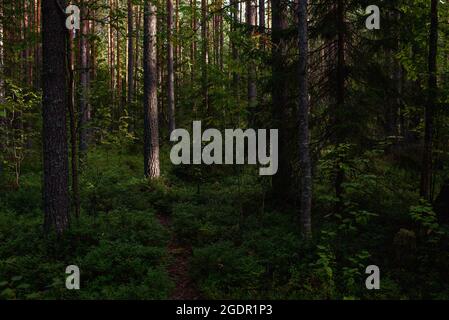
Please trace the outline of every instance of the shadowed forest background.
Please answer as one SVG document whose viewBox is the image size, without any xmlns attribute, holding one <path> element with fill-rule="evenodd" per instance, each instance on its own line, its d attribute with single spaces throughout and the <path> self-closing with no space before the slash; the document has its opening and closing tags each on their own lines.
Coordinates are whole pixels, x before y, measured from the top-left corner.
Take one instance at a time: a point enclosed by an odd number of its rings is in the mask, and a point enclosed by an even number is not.
<svg viewBox="0 0 449 320">
<path fill-rule="evenodd" d="M 449 14 L 449 2 L 436 0 L 229 0 L 89 0 L 70 2 L 63 0 L 0 0 L 0 299 L 449 299 Z M 201 120 L 204 128 L 279 129 L 279 171 L 273 176 L 259 176 L 257 165 L 172 165 L 170 134 L 176 127 L 191 130 L 193 120 Z M 81 290 L 66 290 L 66 266 L 77 265 L 81 272 Z M 81 9 L 80 30 L 67 30 L 65 8 L 72 3 Z M 367 265 L 380 267 L 380 290 L 366 290 Z M 369 4 L 380 7 L 380 29 L 369 30 L 365 24 Z"/>
</svg>

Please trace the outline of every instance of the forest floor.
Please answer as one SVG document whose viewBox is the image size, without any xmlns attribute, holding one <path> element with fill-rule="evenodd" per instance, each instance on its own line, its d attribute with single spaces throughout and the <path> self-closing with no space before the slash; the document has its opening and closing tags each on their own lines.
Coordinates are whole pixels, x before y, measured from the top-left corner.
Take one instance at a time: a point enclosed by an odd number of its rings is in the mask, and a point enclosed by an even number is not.
<svg viewBox="0 0 449 320">
<path fill-rule="evenodd" d="M 281 210 L 270 204 L 266 191 L 266 181 L 260 179 L 251 167 L 238 171 L 231 167 L 172 167 L 168 159 L 168 152 L 162 152 L 162 178 L 149 182 L 141 176 L 142 164 L 141 154 L 100 146 L 89 153 L 89 161 L 80 175 L 81 214 L 62 240 L 42 233 L 42 213 L 41 165 L 36 154 L 23 164 L 20 189 L 13 189 L 7 179 L 0 180 L 0 299 L 132 299 L 137 300 L 182 299 L 368 299 L 447 298 L 449 253 L 445 246 L 439 247 L 436 236 L 441 237 L 441 243 L 448 243 L 449 231 L 442 233 L 428 208 L 423 205 L 416 206 L 419 199 L 411 187 L 414 177 L 399 168 L 387 167 L 381 160 L 369 158 L 369 168 L 362 167 L 367 174 L 352 177 L 346 188 L 345 199 L 350 204 L 340 217 L 331 214 L 334 202 L 326 180 L 315 185 L 314 222 L 314 241 L 309 245 L 304 245 L 297 226 L 297 211 Z M 399 228 L 406 228 L 420 235 L 414 248 L 401 247 L 401 256 L 421 263 L 396 265 L 395 251 L 382 248 L 394 248 Z M 366 291 L 364 267 L 371 264 L 382 266 L 382 290 Z M 81 290 L 66 290 L 64 269 L 71 264 L 79 266 L 81 273 Z M 432 239 L 424 238 L 425 233 L 417 231 L 431 229 Z M 390 190 L 400 190 L 400 198 Z M 418 229 L 416 219 L 423 222 Z"/>
<path fill-rule="evenodd" d="M 201 298 L 201 296 L 194 282 L 189 275 L 190 262 L 192 255 L 192 250 L 191 246 L 180 243 L 177 239 L 175 234 L 171 229 L 172 222 L 170 216 L 159 214 L 157 218 L 162 226 L 169 230 L 171 237 L 167 250 L 169 255 L 172 259 L 168 267 L 169 276 L 175 284 L 175 288 L 171 294 L 169 299 L 178 300 L 197 300 Z"/>
</svg>

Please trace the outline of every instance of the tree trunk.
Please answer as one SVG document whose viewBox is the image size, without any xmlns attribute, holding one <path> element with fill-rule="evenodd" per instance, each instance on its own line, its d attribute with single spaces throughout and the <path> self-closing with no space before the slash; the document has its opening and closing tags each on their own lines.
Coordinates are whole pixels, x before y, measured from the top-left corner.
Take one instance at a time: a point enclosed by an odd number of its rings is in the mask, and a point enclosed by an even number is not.
<svg viewBox="0 0 449 320">
<path fill-rule="evenodd" d="M 209 100 L 208 85 L 209 87 L 208 80 L 208 64 L 209 60 L 208 53 L 208 20 L 207 16 L 208 10 L 208 0 L 201 0 L 201 32 L 202 48 L 201 52 L 202 56 L 202 81 L 203 107 L 204 111 L 209 112 Z"/>
<path fill-rule="evenodd" d="M 336 13 L 337 23 L 337 64 L 336 87 L 336 101 L 334 113 L 334 124 L 335 128 L 334 139 L 334 143 L 337 144 L 342 143 L 343 138 L 340 126 L 343 121 L 340 116 L 344 108 L 345 100 L 346 65 L 345 58 L 345 5 L 344 0 L 338 0 L 337 3 Z M 335 174 L 335 179 L 334 183 L 337 202 L 335 209 L 338 213 L 341 209 L 343 204 L 342 193 L 343 195 L 343 189 L 342 185 L 345 178 L 344 170 L 340 168 L 340 164 L 337 164 Z"/>
<path fill-rule="evenodd" d="M 71 162 L 72 184 L 72 191 L 73 203 L 76 217 L 79 217 L 80 211 L 79 185 L 78 176 L 78 167 L 77 132 L 76 123 L 75 100 L 75 94 L 76 90 L 75 85 L 75 80 L 74 61 L 75 59 L 73 47 L 74 43 L 74 33 L 70 32 L 69 31 L 67 39 L 67 62 L 69 75 L 68 78 L 68 107 L 70 123 L 70 137 L 71 141 L 70 145 L 71 149 Z"/>
<path fill-rule="evenodd" d="M 259 24 L 260 32 L 263 33 L 265 32 L 265 0 L 259 0 Z"/>
<path fill-rule="evenodd" d="M 309 50 L 308 43 L 308 29 L 307 12 L 308 0 L 299 0 L 298 7 L 298 20 L 299 54 L 299 113 L 299 153 L 301 181 L 300 208 L 300 217 L 302 233 L 305 238 L 310 238 L 312 233 L 311 228 L 312 185 L 312 170 L 309 145 L 310 144 L 309 129 L 309 104 L 308 81 L 308 54 Z"/>
<path fill-rule="evenodd" d="M 160 176 L 159 151 L 159 139 L 158 116 L 157 91 L 157 63 L 156 59 L 157 55 L 156 51 L 157 45 L 156 31 L 157 23 L 156 7 L 149 0 L 145 0 L 144 9 L 144 53 L 143 57 L 144 61 L 144 173 L 146 177 L 152 179 Z"/>
<path fill-rule="evenodd" d="M 55 0 L 42 0 L 42 17 L 43 25 L 42 32 L 43 54 L 43 72 L 42 76 L 43 90 L 43 167 L 44 171 L 43 188 L 44 214 L 45 212 L 44 226 L 47 232 L 53 227 L 58 235 L 62 235 L 69 225 L 68 165 L 68 153 L 66 119 L 67 106 L 66 61 L 66 38 L 65 15 Z M 65 1 L 63 0 L 58 3 L 65 9 Z"/>
<path fill-rule="evenodd" d="M 172 37 L 173 29 L 173 0 L 167 0 L 167 73 L 167 98 L 168 104 L 169 126 L 169 135 L 175 128 L 175 105 L 174 82 L 174 68 L 173 45 L 173 41 Z"/>
<path fill-rule="evenodd" d="M 288 26 L 287 15 L 288 12 L 287 3 L 281 0 L 272 0 L 272 73 L 273 82 L 272 89 L 272 109 L 275 128 L 279 129 L 279 167 L 278 171 L 273 177 L 273 193 L 274 199 L 278 204 L 287 204 L 291 198 L 291 189 L 292 183 L 291 179 L 292 173 L 290 161 L 290 150 L 288 150 L 288 142 L 291 137 L 289 132 L 289 114 L 287 97 L 288 97 L 286 74 L 288 72 L 286 64 L 287 46 L 287 40 L 284 33 Z"/>
<path fill-rule="evenodd" d="M 134 28 L 133 7 L 132 0 L 128 0 L 127 9 L 128 7 L 128 63 L 127 88 L 128 86 L 127 101 L 128 115 L 131 119 L 129 122 L 129 126 L 128 128 L 129 132 L 133 132 L 134 128 L 133 127 L 133 119 L 134 117 L 132 108 L 132 104 L 134 100 Z"/>
<path fill-rule="evenodd" d="M 87 39 L 88 35 L 88 26 L 89 22 L 88 20 L 84 20 L 87 16 L 87 9 L 83 6 L 87 3 L 83 1 L 81 28 L 80 41 L 80 58 L 81 66 L 80 77 L 81 93 L 80 97 L 79 118 L 79 145 L 80 157 L 82 158 L 86 153 L 88 148 L 87 133 L 87 125 L 90 118 L 90 111 L 88 99 L 89 95 L 89 76 L 88 53 L 88 43 Z"/>
<path fill-rule="evenodd" d="M 421 180 L 420 195 L 425 199 L 432 202 L 431 189 L 432 174 L 433 124 L 433 116 L 437 94 L 438 94 L 437 79 L 437 54 L 438 32 L 438 0 L 431 0 L 430 27 L 428 61 L 428 70 L 429 74 L 428 83 L 428 99 L 425 111 L 425 131 L 423 156 L 421 176 Z"/>
<path fill-rule="evenodd" d="M 4 79 L 4 34 L 3 23 L 3 19 L 0 19 L 0 103 L 4 103 L 5 94 Z M 4 5 L 3 0 L 0 4 L 0 16 L 3 17 L 3 7 Z"/>
<path fill-rule="evenodd" d="M 256 66 L 253 59 L 250 58 L 250 62 L 248 68 L 248 106 L 252 113 L 257 104 L 257 97 L 256 74 Z M 247 0 L 246 4 L 247 16 L 247 26 L 250 33 L 250 37 L 252 37 L 256 26 L 257 20 L 257 13 L 255 0 Z"/>
</svg>

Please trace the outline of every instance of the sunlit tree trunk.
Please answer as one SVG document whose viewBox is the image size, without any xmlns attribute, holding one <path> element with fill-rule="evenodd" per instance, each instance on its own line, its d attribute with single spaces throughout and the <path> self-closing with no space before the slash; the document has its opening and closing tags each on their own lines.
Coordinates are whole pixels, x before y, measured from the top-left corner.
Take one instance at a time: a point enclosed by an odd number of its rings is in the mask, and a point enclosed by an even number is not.
<svg viewBox="0 0 449 320">
<path fill-rule="evenodd" d="M 159 152 L 159 136 L 158 113 L 157 90 L 157 63 L 156 59 L 157 55 L 156 51 L 157 45 L 156 33 L 157 23 L 156 6 L 148 0 L 145 0 L 144 7 L 144 52 L 143 56 L 144 62 L 144 172 L 145 176 L 151 179 L 156 178 L 160 176 Z"/>
</svg>

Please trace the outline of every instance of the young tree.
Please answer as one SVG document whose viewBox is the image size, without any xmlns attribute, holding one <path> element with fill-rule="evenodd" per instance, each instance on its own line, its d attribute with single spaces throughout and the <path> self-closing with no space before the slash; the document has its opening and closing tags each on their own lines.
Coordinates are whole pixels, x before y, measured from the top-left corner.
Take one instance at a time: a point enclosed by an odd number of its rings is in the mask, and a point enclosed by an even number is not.
<svg viewBox="0 0 449 320">
<path fill-rule="evenodd" d="M 311 216 L 312 194 L 312 170 L 309 146 L 310 141 L 309 134 L 309 103 L 308 80 L 308 54 L 309 50 L 308 41 L 308 23 L 307 10 L 308 0 L 299 0 L 298 7 L 298 32 L 299 54 L 299 109 L 298 113 L 299 119 L 299 154 L 301 177 L 300 211 L 300 218 L 302 231 L 304 238 L 310 238 L 311 234 Z"/>
<path fill-rule="evenodd" d="M 159 150 L 159 136 L 158 113 L 157 90 L 157 55 L 156 48 L 157 42 L 156 33 L 157 23 L 156 6 L 148 0 L 145 0 L 144 7 L 144 52 L 143 56 L 144 64 L 144 172 L 145 176 L 151 179 L 160 177 Z"/>
<path fill-rule="evenodd" d="M 69 225 L 68 163 L 68 153 L 66 119 L 67 105 L 66 60 L 66 40 L 67 30 L 65 26 L 65 15 L 61 7 L 65 9 L 65 1 L 42 0 L 42 21 L 43 65 L 42 79 L 43 89 L 43 167 L 44 171 L 43 188 L 44 211 L 45 215 L 44 226 L 48 232 L 53 227 L 58 235 L 62 235 Z"/>
</svg>

